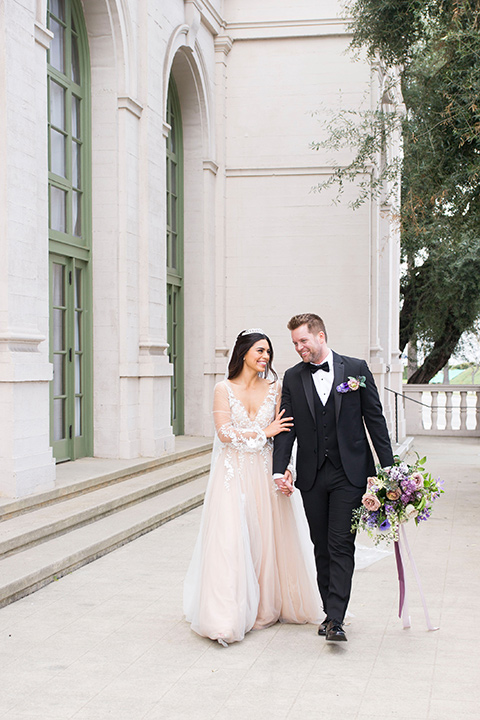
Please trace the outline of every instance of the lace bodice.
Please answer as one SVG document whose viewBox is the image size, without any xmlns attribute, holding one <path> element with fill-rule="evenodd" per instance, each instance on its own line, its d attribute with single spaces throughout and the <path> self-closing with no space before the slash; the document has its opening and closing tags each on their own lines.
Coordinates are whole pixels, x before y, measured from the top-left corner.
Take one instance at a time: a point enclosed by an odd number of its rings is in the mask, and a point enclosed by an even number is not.
<svg viewBox="0 0 480 720">
<path fill-rule="evenodd" d="M 271 384 L 263 401 L 257 411 L 255 417 L 250 417 L 245 405 L 237 398 L 227 380 L 217 384 L 215 391 L 213 412 L 217 436 L 214 446 L 214 458 L 212 462 L 212 468 L 220 457 L 224 468 L 224 487 L 228 492 L 235 477 L 234 467 L 237 467 L 237 475 L 240 481 L 248 466 L 259 457 L 266 474 L 271 478 L 271 456 L 273 445 L 273 439 L 266 437 L 264 430 L 274 419 L 280 390 L 280 384 L 276 382 Z M 271 480 L 271 491 L 276 492 L 276 484 Z"/>
<path fill-rule="evenodd" d="M 250 418 L 244 405 L 235 395 L 231 387 L 226 383 L 227 386 L 233 424 L 241 428 L 256 429 L 257 427 L 264 428 L 270 424 L 274 420 L 277 395 L 276 383 L 271 384 L 264 400 L 260 406 L 254 418 Z"/>
<path fill-rule="evenodd" d="M 224 443 L 232 443 L 238 450 L 256 452 L 266 445 L 271 443 L 265 436 L 264 429 L 274 420 L 278 395 L 278 383 L 272 383 L 269 387 L 268 391 L 255 416 L 251 419 L 244 405 L 237 397 L 227 381 L 223 381 L 216 386 L 213 411 L 216 430 L 220 441 Z"/>
</svg>

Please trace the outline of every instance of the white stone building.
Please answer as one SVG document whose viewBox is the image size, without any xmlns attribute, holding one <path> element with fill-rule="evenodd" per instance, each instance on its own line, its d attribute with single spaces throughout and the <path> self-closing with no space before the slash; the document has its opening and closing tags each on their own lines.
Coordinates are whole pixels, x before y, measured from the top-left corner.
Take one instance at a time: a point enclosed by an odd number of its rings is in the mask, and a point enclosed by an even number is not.
<svg viewBox="0 0 480 720">
<path fill-rule="evenodd" d="M 54 486 L 56 462 L 88 455 L 123 458 L 158 455 L 174 447 L 175 434 L 211 435 L 210 405 L 217 374 L 223 375 L 227 349 L 242 328 L 261 325 L 273 340 L 279 372 L 297 361 L 286 328 L 287 319 L 297 312 L 316 311 L 325 319 L 333 349 L 368 359 L 382 394 L 384 385 L 400 391 L 402 370 L 398 357 L 398 236 L 373 201 L 354 213 L 346 207 L 355 190 L 348 190 L 343 205 L 332 205 L 332 195 L 311 193 L 312 187 L 331 172 L 332 158 L 310 149 L 309 142 L 319 139 L 320 127 L 311 112 L 338 102 L 339 93 L 354 108 L 368 92 L 374 104 L 379 96 L 378 78 L 366 63 L 356 62 L 345 52 L 349 39 L 337 0 L 47 0 L 3 0 L 0 9 L 0 495 L 21 496 Z M 394 434 L 393 394 L 382 396 L 389 426 Z"/>
</svg>

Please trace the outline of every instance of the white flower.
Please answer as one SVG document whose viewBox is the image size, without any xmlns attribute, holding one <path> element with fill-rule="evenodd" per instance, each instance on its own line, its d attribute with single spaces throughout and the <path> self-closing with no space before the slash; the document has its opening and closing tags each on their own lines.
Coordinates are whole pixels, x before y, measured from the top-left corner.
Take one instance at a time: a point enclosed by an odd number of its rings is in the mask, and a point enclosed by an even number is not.
<svg viewBox="0 0 480 720">
<path fill-rule="evenodd" d="M 407 517 L 408 520 L 413 519 L 418 515 L 418 511 L 412 504 L 408 504 L 405 508 L 405 513 Z"/>
</svg>

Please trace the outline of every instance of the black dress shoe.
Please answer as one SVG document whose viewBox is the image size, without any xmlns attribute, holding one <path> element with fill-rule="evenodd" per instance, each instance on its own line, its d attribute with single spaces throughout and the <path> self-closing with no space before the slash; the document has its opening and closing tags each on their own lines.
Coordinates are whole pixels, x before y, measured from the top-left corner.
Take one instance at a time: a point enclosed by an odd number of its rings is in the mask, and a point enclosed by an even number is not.
<svg viewBox="0 0 480 720">
<path fill-rule="evenodd" d="M 329 619 L 330 618 L 326 617 L 323 622 L 319 625 L 318 630 L 318 635 L 320 636 L 324 636 L 326 635 L 326 631 L 329 620 Z"/>
<path fill-rule="evenodd" d="M 335 620 L 330 620 L 327 625 L 326 630 L 326 641 L 347 641 L 346 633 L 343 629 L 342 623 Z"/>
</svg>

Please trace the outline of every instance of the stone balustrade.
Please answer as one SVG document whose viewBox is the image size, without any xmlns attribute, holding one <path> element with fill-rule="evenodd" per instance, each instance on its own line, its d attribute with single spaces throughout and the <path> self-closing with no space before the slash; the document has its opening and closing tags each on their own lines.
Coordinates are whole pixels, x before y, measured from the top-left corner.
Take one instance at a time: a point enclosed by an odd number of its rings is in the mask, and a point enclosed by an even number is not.
<svg viewBox="0 0 480 720">
<path fill-rule="evenodd" d="M 418 385 L 403 385 L 403 400 L 405 412 L 407 435 L 437 435 L 465 437 L 480 437 L 480 385 L 418 384 Z"/>
</svg>

